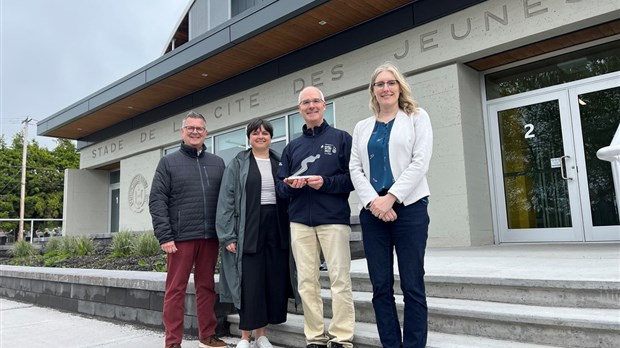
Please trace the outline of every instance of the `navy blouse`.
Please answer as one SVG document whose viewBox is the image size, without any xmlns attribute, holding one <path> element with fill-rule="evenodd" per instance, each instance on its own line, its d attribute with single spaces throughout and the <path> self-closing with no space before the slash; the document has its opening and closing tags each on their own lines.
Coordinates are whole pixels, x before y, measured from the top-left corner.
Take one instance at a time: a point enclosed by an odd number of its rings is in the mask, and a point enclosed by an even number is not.
<svg viewBox="0 0 620 348">
<path fill-rule="evenodd" d="M 393 119 L 387 123 L 376 121 L 375 125 L 368 143 L 368 151 L 370 167 L 370 182 L 373 187 L 378 193 L 389 189 L 394 182 L 394 180 L 390 165 L 389 154 L 389 140 L 394 120 Z"/>
</svg>

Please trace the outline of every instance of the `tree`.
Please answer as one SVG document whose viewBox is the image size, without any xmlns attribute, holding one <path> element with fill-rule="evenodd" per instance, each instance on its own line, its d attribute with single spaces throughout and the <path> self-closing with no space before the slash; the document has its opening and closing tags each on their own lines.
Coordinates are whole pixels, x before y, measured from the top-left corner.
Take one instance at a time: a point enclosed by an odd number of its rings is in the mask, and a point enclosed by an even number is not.
<svg viewBox="0 0 620 348">
<path fill-rule="evenodd" d="M 40 147 L 36 140 L 28 144 L 28 154 L 26 166 L 26 185 L 25 218 L 62 218 L 64 181 L 64 170 L 68 168 L 79 168 L 79 154 L 71 140 L 59 139 L 55 148 L 51 150 L 44 147 Z M 21 134 L 17 134 L 13 137 L 11 146 L 7 146 L 4 136 L 0 136 L 0 218 L 17 218 L 19 214 L 19 201 L 21 174 L 21 162 L 23 138 Z M 0 230 L 14 230 L 18 224 L 11 222 L 0 223 Z M 41 229 L 58 226 L 55 222 L 43 222 L 36 224 L 36 228 Z"/>
</svg>

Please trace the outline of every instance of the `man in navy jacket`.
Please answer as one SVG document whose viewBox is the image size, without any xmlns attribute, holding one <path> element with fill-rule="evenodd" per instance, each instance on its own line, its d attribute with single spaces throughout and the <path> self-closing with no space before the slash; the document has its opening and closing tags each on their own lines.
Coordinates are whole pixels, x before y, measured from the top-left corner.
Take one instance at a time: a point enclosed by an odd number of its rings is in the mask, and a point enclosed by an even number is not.
<svg viewBox="0 0 620 348">
<path fill-rule="evenodd" d="M 351 347 L 354 332 L 355 314 L 353 305 L 350 272 L 350 207 L 348 203 L 349 193 L 353 190 L 348 167 L 351 150 L 352 138 L 347 132 L 332 127 L 322 118 L 326 105 L 322 92 L 318 88 L 310 86 L 302 90 L 299 96 L 298 108 L 305 121 L 302 136 L 290 142 L 283 151 L 277 181 L 277 193 L 283 197 L 290 198 L 289 212 L 292 250 L 297 265 L 298 281 L 298 289 L 302 300 L 304 315 L 304 332 L 308 348 L 318 348 L 330 346 L 330 348 Z M 321 250 L 327 263 L 331 286 L 333 316 L 327 332 L 324 325 L 323 306 L 320 292 L 319 275 L 320 255 Z"/>
</svg>

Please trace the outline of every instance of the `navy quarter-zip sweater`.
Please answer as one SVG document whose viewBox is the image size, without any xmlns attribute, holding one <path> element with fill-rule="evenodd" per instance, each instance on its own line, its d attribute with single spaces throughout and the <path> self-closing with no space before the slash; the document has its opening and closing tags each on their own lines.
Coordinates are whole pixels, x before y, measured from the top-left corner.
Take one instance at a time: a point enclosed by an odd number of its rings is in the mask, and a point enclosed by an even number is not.
<svg viewBox="0 0 620 348">
<path fill-rule="evenodd" d="M 303 135 L 292 141 L 284 148 L 278 172 L 276 183 L 277 194 L 285 198 L 291 198 L 288 211 L 290 221 L 310 226 L 315 226 L 327 224 L 350 224 L 350 207 L 348 201 L 350 192 L 354 189 L 351 181 L 348 166 L 351 152 L 352 138 L 347 132 L 332 127 L 324 120 L 320 126 L 312 128 L 303 127 Z M 286 184 L 283 180 L 299 170 L 303 160 L 311 156 L 318 157 L 312 162 L 307 164 L 307 170 L 300 175 L 321 175 L 324 182 L 322 187 L 318 191 L 306 185 L 300 189 L 295 189 Z"/>
</svg>

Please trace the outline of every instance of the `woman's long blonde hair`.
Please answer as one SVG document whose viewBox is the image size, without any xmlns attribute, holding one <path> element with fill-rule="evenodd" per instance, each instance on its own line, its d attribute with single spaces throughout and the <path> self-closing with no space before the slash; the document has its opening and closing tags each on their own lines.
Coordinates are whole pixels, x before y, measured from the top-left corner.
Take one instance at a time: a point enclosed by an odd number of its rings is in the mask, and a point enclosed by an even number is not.
<svg viewBox="0 0 620 348">
<path fill-rule="evenodd" d="M 391 72 L 398 83 L 400 88 L 400 93 L 398 102 L 399 106 L 406 114 L 410 115 L 417 111 L 418 105 L 412 96 L 411 89 L 404 76 L 400 72 L 396 66 L 390 62 L 386 62 L 375 69 L 371 77 L 371 80 L 369 86 L 369 90 L 371 97 L 369 104 L 370 109 L 376 115 L 378 115 L 380 111 L 380 106 L 373 91 L 374 87 L 373 85 L 379 73 L 386 71 Z"/>
</svg>

